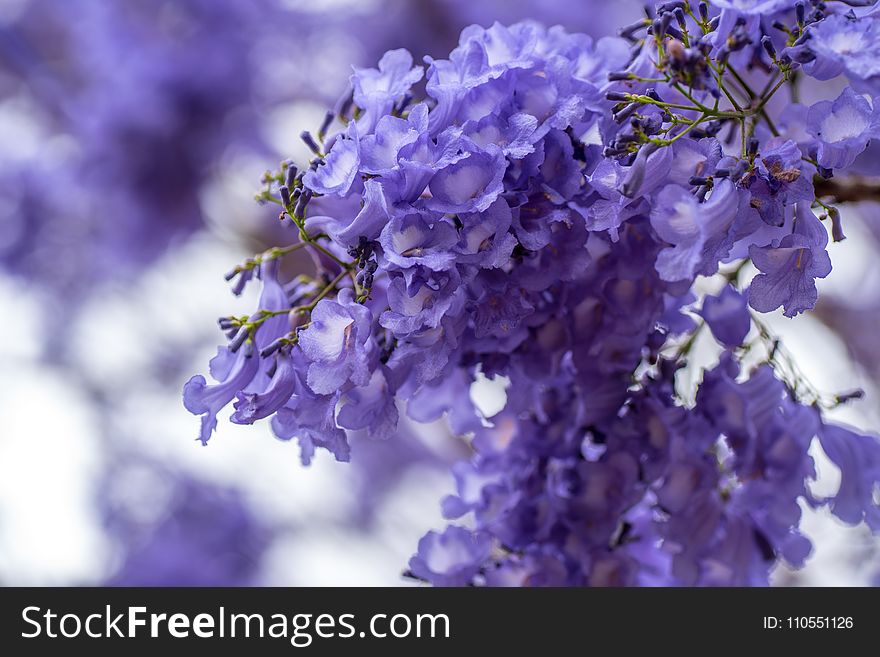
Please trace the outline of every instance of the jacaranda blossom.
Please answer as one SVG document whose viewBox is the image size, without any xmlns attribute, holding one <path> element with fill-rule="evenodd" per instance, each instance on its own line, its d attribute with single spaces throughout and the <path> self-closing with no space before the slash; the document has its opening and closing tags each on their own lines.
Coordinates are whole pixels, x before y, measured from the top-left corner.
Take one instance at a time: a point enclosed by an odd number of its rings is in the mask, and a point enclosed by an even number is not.
<svg viewBox="0 0 880 657">
<path fill-rule="evenodd" d="M 401 414 L 420 422 L 442 419 L 468 442 L 472 456 L 453 468 L 456 491 L 441 502 L 444 514 L 456 524 L 424 535 L 407 575 L 437 585 L 760 585 L 780 560 L 799 568 L 813 549 L 800 527 L 802 505 L 827 506 L 846 522 L 876 526 L 877 438 L 827 423 L 822 413 L 830 404 L 788 368 L 759 315 L 781 308 L 788 318 L 809 310 L 818 300 L 816 281 L 831 274 L 828 232 L 842 241 L 839 211 L 830 197 L 815 195 L 842 176 L 876 136 L 874 101 L 853 91 L 777 117 L 772 100 L 821 57 L 810 43 L 825 21 L 864 21 L 839 3 L 744 0 L 712 3 L 663 2 L 646 18 L 601 41 L 531 22 L 466 28 L 448 58 L 426 58 L 424 69 L 404 50 L 389 51 L 374 69 L 354 69 L 350 96 L 315 134 L 303 136 L 316 156 L 306 163 L 285 161 L 258 196 L 291 221 L 291 245 L 258 256 L 265 299 L 254 315 L 220 319 L 232 343 L 214 369 L 217 387 L 196 376 L 186 385 L 186 406 L 202 416 L 205 441 L 221 408 L 234 399 L 237 423 L 270 415 L 276 436 L 298 440 L 306 463 L 321 446 L 340 460 L 350 459 L 349 431 L 392 439 Z M 682 389 L 680 373 L 703 326 L 718 342 L 716 364 L 700 374 L 695 396 Z M 817 500 L 810 491 L 815 440 L 842 471 L 844 482 L 836 496 Z M 314 270 L 275 284 L 264 264 L 301 248 L 313 254 Z M 477 379 L 493 380 L 505 398 L 490 414 L 470 393 Z M 865 71 L 846 47 L 834 47 L 842 72 Z M 255 264 L 236 269 L 242 282 Z M 745 368 L 744 354 L 758 354 Z"/>
</svg>

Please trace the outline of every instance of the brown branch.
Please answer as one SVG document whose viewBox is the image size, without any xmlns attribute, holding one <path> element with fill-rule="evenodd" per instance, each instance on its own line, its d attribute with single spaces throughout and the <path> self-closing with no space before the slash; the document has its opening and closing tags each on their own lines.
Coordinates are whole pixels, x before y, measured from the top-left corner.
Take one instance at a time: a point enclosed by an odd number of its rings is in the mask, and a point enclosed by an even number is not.
<svg viewBox="0 0 880 657">
<path fill-rule="evenodd" d="M 836 203 L 867 201 L 880 202 L 880 182 L 876 179 L 853 177 L 841 180 L 835 179 L 824 179 L 818 176 L 813 179 L 816 196 L 822 198 L 830 197 Z"/>
</svg>

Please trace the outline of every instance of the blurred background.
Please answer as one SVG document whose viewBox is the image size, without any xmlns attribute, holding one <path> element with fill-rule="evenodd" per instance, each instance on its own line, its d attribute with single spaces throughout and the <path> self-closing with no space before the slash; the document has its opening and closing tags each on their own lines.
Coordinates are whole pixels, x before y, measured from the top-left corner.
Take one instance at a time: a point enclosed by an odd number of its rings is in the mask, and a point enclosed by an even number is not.
<svg viewBox="0 0 880 657">
<path fill-rule="evenodd" d="M 181 386 L 194 372 L 203 372 L 221 337 L 215 318 L 255 308 L 254 291 L 234 299 L 222 279 L 229 268 L 271 245 L 288 242 L 272 211 L 252 201 L 262 172 L 285 158 L 308 159 L 298 133 L 318 126 L 326 108 L 343 95 L 352 66 L 372 66 L 386 49 L 405 47 L 416 57 L 447 55 L 463 26 L 533 18 L 602 37 L 638 17 L 642 5 L 635 1 L 529 0 L 0 0 L 0 562 L 0 585 L 396 585 L 420 535 L 442 525 L 438 501 L 453 488 L 448 466 L 467 451 L 442 425 L 403 425 L 397 437 L 384 443 L 354 435 L 352 464 L 339 464 L 320 452 L 310 468 L 300 467 L 297 446 L 272 439 L 267 426 L 241 427 L 222 421 L 208 448 L 196 442 L 198 421 L 181 406 Z M 874 254 L 880 240 L 880 212 L 869 206 L 848 208 L 843 217 L 849 239 L 831 250 L 835 273 L 821 285 L 818 312 L 793 322 L 775 315 L 770 322 L 816 387 L 827 393 L 864 386 L 866 399 L 836 411 L 840 419 L 862 427 L 880 427 L 880 264 Z M 880 582 L 880 548 L 864 531 L 840 526 L 823 513 L 810 513 L 805 524 L 817 547 L 804 571 L 775 573 L 779 584 L 860 585 Z M 822 461 L 820 486 L 835 490 L 835 467 Z"/>
</svg>

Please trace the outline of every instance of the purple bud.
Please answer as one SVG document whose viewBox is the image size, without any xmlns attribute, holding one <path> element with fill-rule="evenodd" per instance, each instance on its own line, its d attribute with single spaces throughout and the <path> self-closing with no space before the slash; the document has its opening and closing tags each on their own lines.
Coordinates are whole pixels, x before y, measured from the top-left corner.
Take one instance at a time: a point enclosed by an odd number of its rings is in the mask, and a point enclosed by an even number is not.
<svg viewBox="0 0 880 657">
<path fill-rule="evenodd" d="M 764 35 L 761 40 L 761 44 L 765 51 L 767 53 L 771 60 L 776 60 L 776 49 L 769 35 Z"/>
<path fill-rule="evenodd" d="M 608 73 L 608 79 L 610 82 L 621 81 L 630 79 L 631 75 L 628 71 L 617 71 Z"/>
<path fill-rule="evenodd" d="M 708 20 L 709 10 L 709 5 L 705 2 L 700 2 L 698 6 L 698 11 L 701 19 L 704 23 Z"/>
<path fill-rule="evenodd" d="M 668 26 L 666 29 L 666 35 L 675 39 L 682 42 L 684 38 L 682 32 L 676 28 L 672 26 Z"/>
<path fill-rule="evenodd" d="M 274 340 L 260 351 L 260 357 L 265 358 L 269 357 L 284 346 L 288 342 L 289 336 L 285 335 Z"/>
<path fill-rule="evenodd" d="M 842 226 L 840 212 L 835 206 L 828 209 L 828 216 L 830 217 L 832 226 L 832 238 L 834 242 L 840 242 L 846 239 Z"/>
<path fill-rule="evenodd" d="M 731 173 L 731 178 L 736 181 L 742 178 L 749 166 L 748 161 L 744 160 L 739 160 Z"/>
<path fill-rule="evenodd" d="M 620 92 L 614 91 L 610 91 L 606 93 L 606 99 L 610 101 L 621 102 L 628 102 L 632 99 L 631 94 Z"/>
<path fill-rule="evenodd" d="M 667 12 L 671 12 L 677 9 L 681 9 L 685 4 L 682 0 L 672 0 L 665 2 L 663 2 L 657 5 L 656 9 L 659 14 L 662 14 Z"/>
<path fill-rule="evenodd" d="M 633 39 L 635 33 L 645 28 L 646 24 L 645 20 L 640 20 L 623 27 L 618 30 L 618 35 L 627 39 Z"/>
<path fill-rule="evenodd" d="M 346 117 L 353 104 L 353 90 L 349 89 L 337 102 L 335 113 L 341 117 Z"/>
<path fill-rule="evenodd" d="M 672 14 L 666 13 L 652 23 L 652 31 L 655 37 L 662 40 L 666 35 L 672 18 Z"/>
<path fill-rule="evenodd" d="M 235 336 L 232 340 L 229 345 L 229 350 L 234 353 L 238 351 L 244 343 L 249 335 L 249 330 L 245 327 L 241 327 L 238 331 Z"/>
<path fill-rule="evenodd" d="M 279 192 L 281 196 L 284 207 L 287 208 L 291 205 L 291 198 L 289 189 L 286 185 L 279 187 Z"/>
<path fill-rule="evenodd" d="M 791 51 L 794 56 L 793 59 L 797 62 L 803 64 L 808 63 L 816 59 L 816 55 L 808 49 L 799 49 Z"/>
<path fill-rule="evenodd" d="M 306 207 L 311 198 L 311 192 L 307 190 L 299 195 L 294 210 L 294 216 L 299 217 L 304 217 Z"/>
<path fill-rule="evenodd" d="M 613 120 L 617 123 L 622 123 L 628 119 L 634 113 L 638 110 L 641 105 L 637 102 L 633 102 L 628 105 L 616 113 L 612 114 Z"/>
<path fill-rule="evenodd" d="M 288 188 L 295 186 L 296 177 L 298 171 L 296 166 L 289 163 L 286 171 L 285 184 Z"/>
<path fill-rule="evenodd" d="M 321 156 L 322 154 L 321 150 L 317 143 L 309 131 L 303 131 L 300 135 L 300 137 L 307 146 L 317 155 Z"/>
<path fill-rule="evenodd" d="M 686 17 L 682 8 L 683 7 L 676 7 L 673 13 L 682 31 L 686 31 L 687 29 Z"/>
<path fill-rule="evenodd" d="M 755 157 L 759 149 L 760 142 L 757 138 L 753 137 L 749 139 L 747 147 L 747 154 L 751 157 Z"/>
<path fill-rule="evenodd" d="M 806 43 L 812 39 L 812 35 L 808 30 L 796 39 L 792 45 L 796 47 L 802 45 Z"/>
<path fill-rule="evenodd" d="M 318 138 L 323 141 L 323 139 L 329 129 L 330 125 L 335 117 L 335 113 L 332 111 L 328 111 L 325 116 L 319 128 L 318 133 Z"/>
</svg>

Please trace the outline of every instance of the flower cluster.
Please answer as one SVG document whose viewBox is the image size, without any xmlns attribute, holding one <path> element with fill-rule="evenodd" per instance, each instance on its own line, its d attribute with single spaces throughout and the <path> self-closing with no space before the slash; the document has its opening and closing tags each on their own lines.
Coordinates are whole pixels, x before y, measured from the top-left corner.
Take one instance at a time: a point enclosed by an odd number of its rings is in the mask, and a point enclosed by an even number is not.
<svg viewBox="0 0 880 657">
<path fill-rule="evenodd" d="M 260 560 L 271 538 L 272 530 L 252 514 L 238 490 L 216 487 L 199 480 L 158 470 L 155 474 L 160 485 L 167 479 L 169 499 L 158 518 L 148 522 L 139 517 L 145 514 L 123 504 L 104 503 L 104 520 L 110 535 L 117 539 L 123 551 L 118 567 L 104 583 L 109 586 L 253 586 L 258 580 Z"/>
<path fill-rule="evenodd" d="M 319 446 L 347 461 L 346 430 L 365 430 L 377 439 L 391 435 L 402 411 L 418 422 L 446 416 L 454 433 L 470 436 L 474 456 L 454 469 L 459 492 L 443 501 L 444 515 L 469 521 L 425 536 L 409 566 L 411 576 L 439 585 L 759 584 L 780 559 L 798 567 L 812 547 L 798 529 L 802 503 L 827 506 L 844 521 L 880 528 L 875 490 L 880 474 L 880 442 L 824 420 L 821 409 L 846 398 L 824 399 L 804 383 L 757 315 L 780 308 L 788 318 L 814 307 L 817 281 L 830 273 L 828 228 L 835 242 L 843 239 L 840 211 L 814 187 L 850 166 L 879 134 L 877 102 L 863 94 L 875 82 L 870 63 L 851 45 L 873 31 L 880 15 L 819 2 L 720 0 L 714 3 L 665 2 L 615 37 L 598 40 L 533 23 L 466 28 L 448 59 L 427 59 L 424 71 L 405 50 L 388 51 L 376 68 L 355 70 L 347 96 L 315 134 L 302 135 L 316 156 L 300 168 L 288 161 L 267 177 L 259 201 L 277 203 L 300 241 L 262 254 L 232 270 L 237 292 L 256 275 L 263 283 L 260 307 L 253 315 L 220 318 L 230 340 L 210 364 L 215 384 L 194 376 L 183 390 L 187 409 L 202 416 L 201 441 L 208 442 L 221 409 L 233 402 L 235 423 L 270 417 L 276 436 L 299 441 L 306 464 Z M 830 69 L 860 81 L 832 100 L 774 111 L 780 90 L 793 91 L 804 73 L 822 79 Z M 722 353 L 690 401 L 675 380 L 701 331 L 711 331 Z M 806 485 L 815 475 L 810 449 L 815 439 L 843 474 L 837 495 L 817 500 Z M 478 374 L 506 384 L 506 406 L 493 417 L 483 417 L 468 393 Z M 278 260 L 300 248 L 313 253 L 316 273 L 281 280 Z M 834 49 L 820 34 L 834 28 Z M 741 363 L 759 353 L 754 368 Z M 749 262 L 758 272 L 746 281 Z"/>
<path fill-rule="evenodd" d="M 215 172 L 216 164 L 231 146 L 264 151 L 256 125 L 259 80 L 252 54 L 254 43 L 291 27 L 295 21 L 271 1 L 261 0 L 248 6 L 228 1 L 98 3 L 76 0 L 57 6 L 44 0 L 28 0 L 0 29 L 0 95 L 14 108 L 22 104 L 28 120 L 23 129 L 25 143 L 32 131 L 40 137 L 34 154 L 15 159 L 15 148 L 0 158 L 0 189 L 3 193 L 6 236 L 0 243 L 0 266 L 44 285 L 68 302 L 89 292 L 94 282 L 130 278 L 204 224 L 199 194 Z"/>
</svg>

